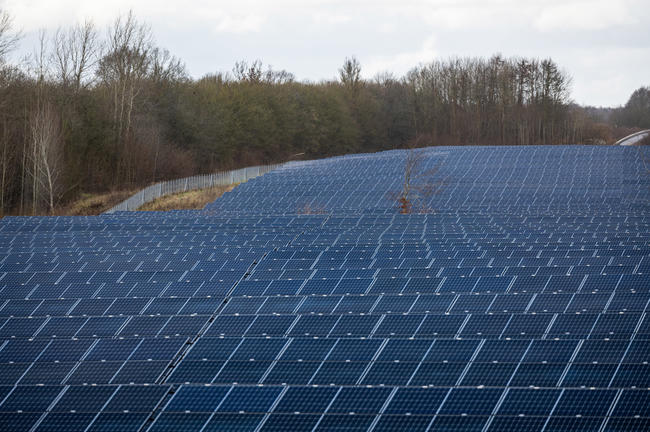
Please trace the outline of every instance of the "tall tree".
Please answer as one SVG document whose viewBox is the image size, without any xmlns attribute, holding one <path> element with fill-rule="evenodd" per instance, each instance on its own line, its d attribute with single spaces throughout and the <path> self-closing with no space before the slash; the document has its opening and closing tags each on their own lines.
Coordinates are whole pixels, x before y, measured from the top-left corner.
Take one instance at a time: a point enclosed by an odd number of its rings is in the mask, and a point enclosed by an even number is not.
<svg viewBox="0 0 650 432">
<path fill-rule="evenodd" d="M 53 210 L 61 197 L 62 189 L 61 179 L 63 172 L 60 124 L 58 115 L 51 103 L 47 101 L 41 101 L 32 115 L 30 121 L 30 128 L 32 149 L 31 156 L 31 174 L 34 180 L 34 197 L 35 205 L 40 202 L 45 202 L 49 211 Z"/>
<path fill-rule="evenodd" d="M 136 103 L 143 88 L 143 82 L 149 71 L 151 64 L 151 53 L 153 49 L 152 36 L 149 26 L 138 22 L 131 11 L 125 16 L 121 16 L 116 19 L 109 30 L 106 52 L 101 58 L 98 65 L 97 74 L 103 85 L 110 91 L 113 116 L 115 151 L 116 156 L 114 160 L 115 180 L 129 182 L 134 181 L 136 167 L 133 162 L 131 150 L 131 127 Z"/>
<path fill-rule="evenodd" d="M 52 62 L 55 70 L 56 78 L 64 88 L 70 87 L 74 92 L 78 92 L 82 87 L 88 84 L 91 77 L 90 71 L 96 61 L 96 56 L 99 50 L 98 35 L 97 31 L 94 25 L 91 21 L 87 21 L 81 24 L 78 24 L 66 30 L 60 28 L 56 31 L 53 41 L 53 45 Z"/>
<path fill-rule="evenodd" d="M 361 83 L 361 67 L 360 63 L 356 57 L 353 56 L 348 58 L 346 57 L 342 66 L 339 70 L 339 78 L 344 87 L 355 97 L 358 95 Z"/>
<path fill-rule="evenodd" d="M 13 18 L 4 10 L 0 9 L 0 65 L 4 64 L 6 60 L 6 55 L 13 50 L 20 39 L 20 33 L 14 32 L 13 23 Z"/>
</svg>

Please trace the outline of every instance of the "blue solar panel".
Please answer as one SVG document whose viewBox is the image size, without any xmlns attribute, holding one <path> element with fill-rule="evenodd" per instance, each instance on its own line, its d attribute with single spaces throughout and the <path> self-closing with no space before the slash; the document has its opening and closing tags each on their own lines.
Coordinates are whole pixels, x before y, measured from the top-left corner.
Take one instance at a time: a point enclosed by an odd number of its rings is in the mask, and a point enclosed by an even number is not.
<svg viewBox="0 0 650 432">
<path fill-rule="evenodd" d="M 650 427 L 650 320 L 646 317 L 650 296 L 650 247 L 647 175 L 635 149 L 616 147 L 552 146 L 546 147 L 444 147 L 424 149 L 424 170 L 438 165 L 447 185 L 425 203 L 432 211 L 402 216 L 388 196 L 401 187 L 406 152 L 396 151 L 292 163 L 237 187 L 201 211 L 114 214 L 97 217 L 5 217 L 0 227 L 0 430 L 172 431 L 469 430 L 644 430 Z M 305 215 L 306 203 L 324 211 Z"/>
</svg>

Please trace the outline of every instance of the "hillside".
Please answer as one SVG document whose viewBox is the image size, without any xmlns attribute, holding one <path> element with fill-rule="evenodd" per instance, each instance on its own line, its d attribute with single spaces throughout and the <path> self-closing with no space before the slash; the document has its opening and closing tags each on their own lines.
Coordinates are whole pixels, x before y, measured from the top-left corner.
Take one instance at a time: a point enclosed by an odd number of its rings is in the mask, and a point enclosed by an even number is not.
<svg viewBox="0 0 650 432">
<path fill-rule="evenodd" d="M 172 430 L 413 431 L 647 430 L 650 425 L 650 322 L 645 318 L 650 298 L 650 194 L 648 174 L 636 148 L 604 146 L 464 147 L 431 147 L 416 152 L 392 151 L 293 163 L 242 184 L 201 210 L 121 213 L 86 217 L 8 217 L 0 220 L 0 429 L 10 431 L 73 430 L 168 431 Z M 403 215 L 399 198 L 406 196 L 414 205 Z M 427 195 L 426 188 L 440 179 L 442 187 Z M 405 183 L 421 194 L 404 196 Z"/>
</svg>

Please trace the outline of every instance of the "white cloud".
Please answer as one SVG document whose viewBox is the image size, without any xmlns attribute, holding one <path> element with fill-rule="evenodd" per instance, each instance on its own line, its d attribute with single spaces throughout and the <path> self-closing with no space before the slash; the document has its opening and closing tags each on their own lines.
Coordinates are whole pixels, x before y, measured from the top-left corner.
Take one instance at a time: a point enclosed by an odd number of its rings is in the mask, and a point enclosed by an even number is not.
<svg viewBox="0 0 650 432">
<path fill-rule="evenodd" d="M 109 24 L 118 16 L 132 10 L 140 20 L 147 21 L 152 18 L 162 20 L 173 26 L 183 23 L 190 27 L 200 23 L 207 23 L 216 32 L 241 34 L 242 33 L 259 31 L 264 21 L 264 16 L 259 13 L 260 8 L 255 8 L 250 4 L 226 3 L 222 5 L 205 0 L 188 1 L 188 5 L 156 0 L 112 0 L 108 1 L 86 0 L 6 0 L 0 3 L 14 18 L 17 26 L 27 33 L 43 28 L 49 29 L 72 24 L 91 18 L 98 26 L 103 27 Z"/>
<path fill-rule="evenodd" d="M 130 9 L 136 10 L 145 8 L 149 11 L 149 6 L 155 6 L 154 11 L 159 9 L 154 1 L 146 0 L 136 3 L 126 0 L 112 0 L 108 2 L 100 1 L 66 0 L 5 0 L 2 5 L 14 18 L 17 26 L 26 32 L 34 31 L 40 29 L 51 29 L 76 23 L 91 18 L 97 25 L 102 26 L 109 24 L 119 15 L 125 13 Z M 141 6 L 139 8 L 133 7 L 137 5 Z"/>
<path fill-rule="evenodd" d="M 322 11 L 319 11 L 313 14 L 313 20 L 319 24 L 334 25 L 346 23 L 351 21 L 353 19 L 348 15 L 338 13 L 334 13 Z"/>
<path fill-rule="evenodd" d="M 587 104 L 609 106 L 614 106 L 623 104 L 634 90 L 641 86 L 650 84 L 647 73 L 647 60 L 650 56 L 650 47 L 599 47 L 576 51 L 567 56 L 567 58 L 560 59 L 574 77 L 572 95 L 575 101 L 581 104 Z"/>
<path fill-rule="evenodd" d="M 207 23 L 214 31 L 218 32 L 240 34 L 250 32 L 259 32 L 264 21 L 264 17 L 258 14 L 237 11 L 233 12 L 225 12 L 224 10 L 212 8 L 207 6 L 198 9 L 194 9 L 190 12 L 191 16 L 185 19 L 190 22 L 196 22 Z"/>
<path fill-rule="evenodd" d="M 634 23 L 635 19 L 625 2 L 620 1 L 616 2 L 609 0 L 596 0 L 594 1 L 582 1 L 565 3 L 553 5 L 543 8 L 534 25 L 538 30 L 547 32 L 559 30 L 600 30 L 620 25 Z"/>
<path fill-rule="evenodd" d="M 483 4 L 472 7 L 455 5 L 451 6 L 435 7 L 424 16 L 426 21 L 437 28 L 441 28 L 453 30 L 457 30 L 469 28 L 485 28 L 494 25 L 495 21 L 503 17 L 499 7 L 492 5 L 487 5 Z"/>
<path fill-rule="evenodd" d="M 371 57 L 368 61 L 364 63 L 362 58 L 362 73 L 365 77 L 370 78 L 374 76 L 378 73 L 388 71 L 399 74 L 403 74 L 418 64 L 432 61 L 436 57 L 435 44 L 435 40 L 432 35 L 423 42 L 422 47 L 418 50 L 399 53 L 393 55 L 379 56 Z"/>
</svg>

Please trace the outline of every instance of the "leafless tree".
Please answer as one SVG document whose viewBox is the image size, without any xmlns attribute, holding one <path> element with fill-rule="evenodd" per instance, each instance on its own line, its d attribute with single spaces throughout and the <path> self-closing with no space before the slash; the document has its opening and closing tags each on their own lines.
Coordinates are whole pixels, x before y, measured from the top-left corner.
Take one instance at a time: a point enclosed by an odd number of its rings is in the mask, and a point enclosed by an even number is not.
<svg viewBox="0 0 650 432">
<path fill-rule="evenodd" d="M 13 19 L 7 12 L 0 9 L 0 65 L 3 64 L 6 56 L 10 51 L 14 49 L 17 43 L 20 39 L 20 33 L 13 32 Z"/>
<path fill-rule="evenodd" d="M 234 76 L 236 80 L 241 81 L 246 81 L 254 83 L 258 83 L 262 81 L 263 77 L 263 66 L 262 61 L 258 59 L 250 64 L 244 60 L 236 62 L 234 66 L 232 71 Z"/>
<path fill-rule="evenodd" d="M 421 213 L 432 213 L 433 209 L 428 204 L 428 200 L 434 195 L 440 192 L 445 184 L 444 180 L 438 178 L 440 166 L 439 162 L 431 168 L 425 168 L 426 159 L 424 150 L 412 148 L 407 151 L 405 156 L 401 191 L 390 193 L 389 197 L 396 201 L 399 210 L 401 214 Z"/>
<path fill-rule="evenodd" d="M 236 80 L 239 81 L 254 83 L 277 84 L 285 84 L 295 81 L 295 75 L 285 70 L 275 70 L 268 64 L 265 71 L 264 69 L 262 61 L 258 59 L 250 64 L 244 60 L 236 62 L 232 70 L 233 75 Z"/>
<path fill-rule="evenodd" d="M 167 49 L 154 48 L 151 52 L 151 58 L 150 75 L 153 82 L 158 83 L 164 82 L 171 83 L 175 83 L 187 79 L 187 73 L 185 66 L 181 60 L 174 56 Z"/>
<path fill-rule="evenodd" d="M 40 31 L 37 48 L 31 59 L 31 68 L 36 80 L 33 108 L 28 120 L 29 128 L 28 136 L 29 150 L 27 156 L 30 162 L 25 165 L 26 172 L 31 179 L 32 205 L 32 212 L 35 213 L 43 202 L 51 212 L 60 198 L 61 181 L 63 168 L 63 154 L 60 117 L 51 101 L 49 89 L 47 83 L 51 73 L 51 58 L 48 54 L 48 39 L 45 31 Z"/>
<path fill-rule="evenodd" d="M 310 215 L 323 214 L 327 214 L 327 211 L 325 207 L 317 204 L 306 203 L 298 208 L 296 213 L 302 215 Z"/>
<path fill-rule="evenodd" d="M 31 156 L 30 173 L 34 182 L 34 204 L 45 201 L 49 210 L 52 211 L 60 198 L 62 169 L 63 163 L 62 156 L 60 122 L 56 110 L 48 101 L 40 104 L 30 118 Z"/>
<path fill-rule="evenodd" d="M 71 88 L 75 91 L 77 91 L 87 84 L 91 76 L 90 71 L 96 62 L 96 58 L 99 48 L 99 44 L 97 31 L 94 25 L 91 21 L 87 21 L 82 24 L 79 24 L 66 30 L 58 29 L 54 35 L 53 42 L 52 62 L 55 70 L 55 76 L 64 88 Z"/>
<path fill-rule="evenodd" d="M 129 155 L 129 136 L 134 109 L 140 93 L 143 87 L 143 82 L 150 70 L 151 64 L 151 55 L 153 47 L 151 30 L 147 25 L 139 23 L 131 11 L 125 16 L 118 17 L 109 30 L 106 54 L 99 61 L 97 73 L 102 82 L 110 91 L 112 100 L 114 132 L 116 145 L 121 151 L 117 152 L 122 155 L 122 159 L 116 162 L 116 180 L 122 179 L 128 181 L 132 179 L 135 167 L 131 166 Z"/>
<path fill-rule="evenodd" d="M 286 84 L 295 81 L 295 75 L 292 73 L 285 70 L 273 70 L 269 64 L 264 74 L 264 81 L 269 84 Z"/>
</svg>

